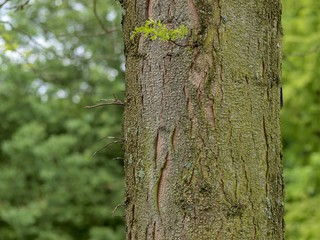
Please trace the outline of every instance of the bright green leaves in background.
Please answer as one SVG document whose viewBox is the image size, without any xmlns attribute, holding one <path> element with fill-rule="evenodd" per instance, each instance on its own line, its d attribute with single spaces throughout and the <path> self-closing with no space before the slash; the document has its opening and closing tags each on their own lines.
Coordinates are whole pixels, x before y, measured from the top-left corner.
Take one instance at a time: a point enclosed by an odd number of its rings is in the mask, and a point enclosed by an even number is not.
<svg viewBox="0 0 320 240">
<path fill-rule="evenodd" d="M 284 37 L 283 50 L 284 54 L 283 63 L 283 76 L 284 106 L 281 117 L 282 123 L 282 131 L 284 151 L 284 157 L 286 188 L 286 239 L 291 240 L 316 240 L 320 239 L 320 212 L 319 208 L 320 204 L 320 47 L 320 2 L 316 0 L 283 0 L 283 17 Z"/>
<path fill-rule="evenodd" d="M 123 163 L 121 159 L 112 159 L 122 156 L 121 145 L 115 144 L 91 158 L 92 154 L 107 142 L 98 140 L 107 136 L 121 137 L 121 127 L 122 107 L 113 106 L 92 110 L 85 109 L 85 105 L 93 105 L 101 98 L 112 98 L 113 94 L 119 99 L 123 98 L 123 88 L 124 70 L 120 31 L 115 31 L 105 34 L 98 22 L 93 10 L 93 1 L 82 1 L 38 0 L 32 1 L 21 11 L 10 10 L 9 7 L 26 1 L 10 1 L 0 9 L 0 42 L 0 175 L 0 240 L 122 240 L 126 237 L 123 219 L 119 217 L 112 217 L 112 212 L 116 205 L 123 202 Z M 121 16 L 119 12 L 120 7 L 111 1 L 97 1 L 97 15 L 106 28 L 115 30 L 120 26 Z M 123 215 L 121 207 L 116 214 Z"/>
</svg>

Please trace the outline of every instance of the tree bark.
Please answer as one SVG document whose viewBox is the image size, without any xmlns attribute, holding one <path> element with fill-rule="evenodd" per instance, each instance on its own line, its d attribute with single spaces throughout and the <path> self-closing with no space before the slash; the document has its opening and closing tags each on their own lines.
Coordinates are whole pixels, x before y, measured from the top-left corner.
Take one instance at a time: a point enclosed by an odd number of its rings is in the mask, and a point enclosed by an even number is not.
<svg viewBox="0 0 320 240">
<path fill-rule="evenodd" d="M 124 38 L 126 59 L 126 87 L 123 130 L 124 137 L 126 190 L 125 195 L 127 234 L 127 240 L 156 240 L 267 239 L 273 240 L 284 239 L 284 195 L 283 168 L 281 152 L 280 119 L 281 51 L 281 4 L 279 0 L 124 0 L 122 4 L 126 12 L 123 21 Z M 169 42 L 161 43 L 140 36 L 130 39 L 131 33 L 136 27 L 143 26 L 148 18 L 159 20 L 169 28 L 177 28 L 184 24 L 189 30 L 188 36 L 178 42 L 182 44 L 198 43 L 197 47 L 180 47 Z"/>
</svg>

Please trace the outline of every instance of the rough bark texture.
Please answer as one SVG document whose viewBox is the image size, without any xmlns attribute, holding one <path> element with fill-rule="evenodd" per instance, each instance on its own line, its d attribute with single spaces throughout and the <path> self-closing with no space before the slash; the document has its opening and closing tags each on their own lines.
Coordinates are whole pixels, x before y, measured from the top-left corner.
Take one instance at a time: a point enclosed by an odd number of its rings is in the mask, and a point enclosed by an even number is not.
<svg viewBox="0 0 320 240">
<path fill-rule="evenodd" d="M 155 240 L 268 239 L 273 240 L 284 239 L 284 224 L 283 220 L 284 190 L 279 117 L 280 106 L 281 56 L 281 0 L 123 0 L 123 6 L 126 12 L 123 21 L 126 62 L 126 93 L 123 132 L 125 139 L 126 208 L 127 240 Z M 143 26 L 148 18 L 159 20 L 171 28 L 176 28 L 183 24 L 189 29 L 189 35 L 179 42 L 186 44 L 197 40 L 199 47 L 180 47 L 170 43 L 161 43 L 138 36 L 130 40 L 131 33 L 136 27 Z"/>
</svg>

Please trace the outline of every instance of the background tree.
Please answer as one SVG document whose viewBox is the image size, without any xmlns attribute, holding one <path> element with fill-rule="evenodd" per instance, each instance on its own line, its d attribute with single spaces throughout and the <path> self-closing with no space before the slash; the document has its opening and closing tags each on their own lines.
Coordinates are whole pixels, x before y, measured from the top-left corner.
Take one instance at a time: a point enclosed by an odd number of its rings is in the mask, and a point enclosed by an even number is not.
<svg viewBox="0 0 320 240">
<path fill-rule="evenodd" d="M 9 1 L 1 8 L 0 19 L 1 46 L 0 71 L 0 114 L 1 118 L 0 131 L 0 240 L 20 239 L 25 240 L 67 240 L 71 239 L 96 240 L 124 240 L 124 230 L 122 218 L 111 216 L 115 206 L 123 201 L 122 159 L 111 160 L 122 156 L 120 143 L 111 145 L 109 150 L 98 154 L 91 158 L 93 153 L 111 139 L 98 142 L 103 137 L 108 136 L 121 137 L 120 131 L 122 108 L 113 106 L 95 111 L 85 109 L 85 105 L 92 105 L 102 98 L 122 97 L 124 69 L 121 65 L 124 58 L 121 52 L 121 35 L 119 31 L 114 31 L 120 24 L 121 14 L 115 11 L 119 6 L 112 1 L 61 1 L 41 0 L 29 2 L 22 10 L 15 11 L 15 7 L 24 1 Z M 99 25 L 100 20 L 108 32 Z"/>
<path fill-rule="evenodd" d="M 126 92 L 123 131 L 125 138 L 126 205 L 127 239 L 284 239 L 283 209 L 284 203 L 280 132 L 281 38 L 281 1 L 145 1 L 131 0 L 123 3 L 126 13 L 123 26 L 126 55 Z M 138 36 L 131 40 L 132 31 L 137 27 L 143 26 L 148 18 L 159 20 L 169 28 L 177 28 L 183 24 L 189 29 L 189 35 L 180 44 L 198 45 L 190 47 L 182 47 L 169 43 L 163 44 Z"/>
<path fill-rule="evenodd" d="M 284 151 L 285 177 L 286 183 L 286 226 L 287 232 L 286 239 L 292 240 L 309 239 L 315 240 L 320 238 L 320 233 L 318 229 L 320 228 L 320 211 L 318 207 L 320 203 L 320 100 L 320 53 L 319 49 L 320 31 L 320 1 L 291 1 L 285 0 L 283 2 L 285 13 L 283 18 L 284 28 L 284 56 L 283 67 L 284 105 L 281 116 Z"/>
</svg>

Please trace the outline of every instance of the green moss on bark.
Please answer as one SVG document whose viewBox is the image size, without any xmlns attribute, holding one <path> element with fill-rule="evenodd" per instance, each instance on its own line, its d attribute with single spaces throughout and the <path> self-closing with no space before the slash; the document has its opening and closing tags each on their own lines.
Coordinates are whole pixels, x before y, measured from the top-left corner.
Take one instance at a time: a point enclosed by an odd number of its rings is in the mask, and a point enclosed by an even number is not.
<svg viewBox="0 0 320 240">
<path fill-rule="evenodd" d="M 126 138 L 125 150 L 126 162 L 126 203 L 127 239 L 191 239 L 283 239 L 284 228 L 283 215 L 283 190 L 280 133 L 279 124 L 280 98 L 280 58 L 281 52 L 280 1 L 235 1 L 227 0 L 175 2 L 167 1 L 142 1 L 134 0 L 125 2 L 126 14 L 124 21 L 124 27 L 127 64 L 126 69 L 126 94 L 124 124 L 124 129 L 131 129 Z M 196 39 L 202 44 L 192 49 L 149 41 L 138 37 L 133 41 L 129 40 L 131 30 L 143 24 L 148 17 L 164 20 L 170 28 L 183 24 L 190 27 L 190 39 Z M 132 129 L 138 129 L 138 135 L 132 134 Z"/>
</svg>

